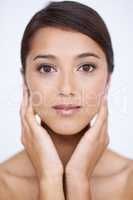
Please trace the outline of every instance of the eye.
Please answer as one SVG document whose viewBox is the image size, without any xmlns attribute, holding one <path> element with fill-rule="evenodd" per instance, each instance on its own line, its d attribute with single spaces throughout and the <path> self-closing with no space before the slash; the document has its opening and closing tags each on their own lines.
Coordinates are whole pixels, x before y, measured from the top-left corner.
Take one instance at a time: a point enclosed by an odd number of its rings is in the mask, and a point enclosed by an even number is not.
<svg viewBox="0 0 133 200">
<path fill-rule="evenodd" d="M 86 73 L 87 72 L 88 73 L 94 71 L 96 67 L 94 64 L 85 64 L 80 67 L 81 68 L 84 70 L 82 71 Z"/>
<path fill-rule="evenodd" d="M 52 73 L 51 69 L 54 69 L 53 66 L 51 66 L 47 64 L 40 64 L 37 70 L 41 72 L 42 73 Z"/>
</svg>

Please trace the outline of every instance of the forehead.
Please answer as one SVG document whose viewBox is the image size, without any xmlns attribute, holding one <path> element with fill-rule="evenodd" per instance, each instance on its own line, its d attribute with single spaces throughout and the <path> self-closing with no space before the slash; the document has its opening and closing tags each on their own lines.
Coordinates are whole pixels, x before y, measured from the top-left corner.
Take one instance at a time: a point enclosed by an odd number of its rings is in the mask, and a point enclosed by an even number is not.
<svg viewBox="0 0 133 200">
<path fill-rule="evenodd" d="M 91 38 L 86 35 L 76 31 L 72 30 L 66 30 L 58 28 L 52 27 L 46 27 L 38 30 L 35 34 L 32 40 L 31 45 L 30 52 L 33 56 L 37 53 L 42 53 L 46 52 L 56 54 L 62 56 L 67 54 L 68 55 L 79 54 L 82 52 L 89 51 L 95 53 L 97 53 L 100 57 L 105 56 L 103 51 L 99 45 Z"/>
</svg>

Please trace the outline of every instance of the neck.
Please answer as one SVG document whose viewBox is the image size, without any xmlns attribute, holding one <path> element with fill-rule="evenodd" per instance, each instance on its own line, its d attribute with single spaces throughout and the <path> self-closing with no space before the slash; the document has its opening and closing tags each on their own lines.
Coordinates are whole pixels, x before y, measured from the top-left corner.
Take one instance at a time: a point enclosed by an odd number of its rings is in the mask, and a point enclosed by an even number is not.
<svg viewBox="0 0 133 200">
<path fill-rule="evenodd" d="M 73 135 L 62 135 L 55 132 L 51 129 L 42 121 L 41 120 L 41 125 L 46 129 L 49 135 L 50 135 L 53 142 L 56 148 L 60 158 L 64 166 L 66 165 L 72 154 L 77 145 L 81 138 L 90 127 L 90 124 L 87 124 L 87 126 L 79 132 Z"/>
</svg>

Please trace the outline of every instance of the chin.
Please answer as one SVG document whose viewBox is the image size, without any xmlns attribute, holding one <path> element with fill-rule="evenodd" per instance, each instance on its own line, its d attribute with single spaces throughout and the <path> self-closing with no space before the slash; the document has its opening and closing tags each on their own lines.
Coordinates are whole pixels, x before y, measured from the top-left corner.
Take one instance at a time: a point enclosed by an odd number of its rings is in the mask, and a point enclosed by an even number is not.
<svg viewBox="0 0 133 200">
<path fill-rule="evenodd" d="M 46 130 L 50 130 L 59 135 L 75 135 L 81 133 L 79 132 L 84 132 L 88 130 L 90 127 L 90 122 L 81 122 L 81 119 L 80 122 L 73 122 L 72 120 L 71 124 L 69 120 L 69 123 L 67 123 L 55 122 L 51 124 L 44 122 L 42 119 L 41 124 Z"/>
<path fill-rule="evenodd" d="M 82 133 L 88 130 L 89 127 L 90 129 L 91 123 L 91 122 L 97 111 L 97 109 L 95 108 L 87 108 L 77 114 L 70 117 L 60 117 L 54 114 L 48 110 L 46 113 L 47 110 L 45 109 L 37 110 L 41 120 L 41 124 L 46 130 L 50 130 L 54 133 L 58 134 L 59 135 L 74 135 L 79 133 L 82 132 Z M 45 112 L 43 112 L 43 110 L 45 110 Z"/>
<path fill-rule="evenodd" d="M 65 128 L 67 127 L 55 127 L 52 129 L 56 134 L 61 135 L 74 135 L 79 133 L 80 131 L 80 130 L 76 128 L 76 129 L 72 127 L 68 128 L 69 127 Z M 81 130 L 82 130 L 82 129 L 81 128 Z"/>
</svg>

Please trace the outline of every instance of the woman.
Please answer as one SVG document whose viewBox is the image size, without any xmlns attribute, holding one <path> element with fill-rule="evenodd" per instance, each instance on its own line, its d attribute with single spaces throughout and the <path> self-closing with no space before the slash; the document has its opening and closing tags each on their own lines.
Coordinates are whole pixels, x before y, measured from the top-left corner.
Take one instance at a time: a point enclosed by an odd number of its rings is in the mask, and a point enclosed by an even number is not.
<svg viewBox="0 0 133 200">
<path fill-rule="evenodd" d="M 23 150 L 0 164 L 0 200 L 6 200 L 10 199 L 17 200 L 35 200 L 65 200 L 106 200 L 129 200 L 133 199 L 133 161 L 107 148 L 109 143 L 108 124 L 108 114 L 107 95 L 110 82 L 114 67 L 114 62 L 113 51 L 110 36 L 106 26 L 103 20 L 96 11 L 89 7 L 80 3 L 71 1 L 64 1 L 58 2 L 54 1 L 49 3 L 48 5 L 33 16 L 26 28 L 22 39 L 21 48 L 21 53 L 23 85 L 23 96 L 20 108 L 20 113 L 22 128 L 22 134 L 21 141 L 24 146 Z M 40 122 L 35 118 L 39 116 Z"/>
</svg>

